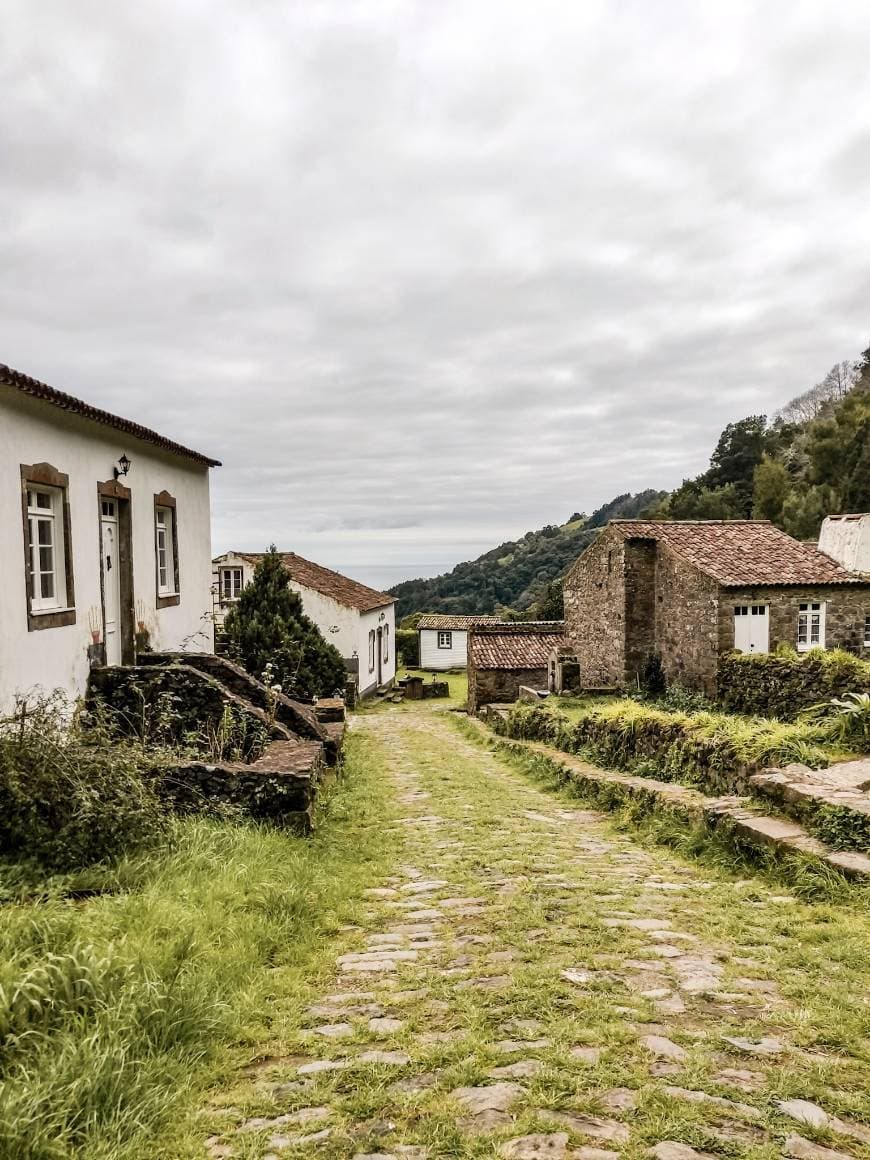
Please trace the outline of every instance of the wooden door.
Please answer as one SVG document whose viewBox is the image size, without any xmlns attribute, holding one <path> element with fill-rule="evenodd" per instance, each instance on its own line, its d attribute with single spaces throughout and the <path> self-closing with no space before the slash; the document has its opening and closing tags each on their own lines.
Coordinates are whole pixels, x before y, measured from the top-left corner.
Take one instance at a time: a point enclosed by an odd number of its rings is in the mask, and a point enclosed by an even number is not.
<svg viewBox="0 0 870 1160">
<path fill-rule="evenodd" d="M 104 497 L 101 501 L 101 560 L 103 595 L 103 635 L 107 665 L 120 665 L 122 657 L 121 608 L 121 591 L 120 578 L 118 500 Z"/>
</svg>

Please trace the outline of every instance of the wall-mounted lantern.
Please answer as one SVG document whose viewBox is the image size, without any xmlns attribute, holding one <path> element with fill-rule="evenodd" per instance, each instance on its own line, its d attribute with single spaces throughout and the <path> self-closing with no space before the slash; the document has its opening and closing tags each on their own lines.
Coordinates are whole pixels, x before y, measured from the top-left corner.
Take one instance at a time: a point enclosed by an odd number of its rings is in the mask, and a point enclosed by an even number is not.
<svg viewBox="0 0 870 1160">
<path fill-rule="evenodd" d="M 131 466 L 131 462 L 126 453 L 122 453 L 122 454 L 113 470 L 115 480 L 118 480 L 122 476 L 127 476 Z"/>
</svg>

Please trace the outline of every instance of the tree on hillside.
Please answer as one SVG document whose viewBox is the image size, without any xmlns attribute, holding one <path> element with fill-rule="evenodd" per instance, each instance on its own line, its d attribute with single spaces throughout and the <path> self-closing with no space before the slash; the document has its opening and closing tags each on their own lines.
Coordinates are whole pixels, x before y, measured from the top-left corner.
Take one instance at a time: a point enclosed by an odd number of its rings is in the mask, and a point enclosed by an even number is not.
<svg viewBox="0 0 870 1160">
<path fill-rule="evenodd" d="M 344 688 L 346 677 L 345 665 L 338 651 L 324 640 L 317 627 L 303 612 L 301 598 L 288 587 L 289 578 L 281 557 L 273 545 L 257 564 L 252 581 L 242 592 L 236 604 L 227 616 L 224 627 L 230 656 L 259 679 L 268 665 L 272 666 L 272 678 L 287 695 L 304 697 L 329 696 Z"/>
<path fill-rule="evenodd" d="M 752 514 L 754 519 L 765 519 L 778 523 L 782 520 L 783 507 L 792 485 L 792 479 L 785 465 L 780 461 L 766 454 L 756 468 L 754 473 Z"/>
<path fill-rule="evenodd" d="M 704 481 L 707 488 L 715 490 L 733 486 L 740 510 L 739 518 L 747 518 L 751 515 L 754 472 L 761 461 L 766 448 L 767 428 L 766 415 L 751 415 L 737 422 L 728 424 L 723 431 L 711 456 L 710 468 Z"/>
</svg>

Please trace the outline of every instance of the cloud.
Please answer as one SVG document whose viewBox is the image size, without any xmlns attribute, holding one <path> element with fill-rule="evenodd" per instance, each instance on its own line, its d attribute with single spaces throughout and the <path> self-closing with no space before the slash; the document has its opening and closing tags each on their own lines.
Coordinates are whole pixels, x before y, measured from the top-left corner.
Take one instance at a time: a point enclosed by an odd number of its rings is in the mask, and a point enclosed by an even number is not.
<svg viewBox="0 0 870 1160">
<path fill-rule="evenodd" d="M 0 54 L 1 221 L 0 358 L 59 387 L 146 423 L 224 460 L 214 479 L 214 550 L 277 542 L 338 566 L 441 566 L 631 489 L 672 486 L 703 467 L 720 428 L 747 413 L 771 412 L 866 344 L 870 81 L 865 62 L 870 13 L 863 5 L 643 3 L 377 0 L 285 4 L 266 0 L 162 0 L 143 6 L 10 0 Z"/>
</svg>

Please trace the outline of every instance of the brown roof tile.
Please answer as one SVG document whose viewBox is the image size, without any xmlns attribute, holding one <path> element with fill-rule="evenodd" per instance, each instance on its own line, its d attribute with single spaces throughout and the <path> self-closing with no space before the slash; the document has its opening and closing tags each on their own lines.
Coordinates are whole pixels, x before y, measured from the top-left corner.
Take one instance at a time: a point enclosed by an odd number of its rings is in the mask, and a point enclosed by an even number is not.
<svg viewBox="0 0 870 1160">
<path fill-rule="evenodd" d="M 472 630 L 469 640 L 469 649 L 472 663 L 476 669 L 495 669 L 514 670 L 546 667 L 551 652 L 563 642 L 564 622 L 518 622 L 492 626 L 480 626 Z"/>
<path fill-rule="evenodd" d="M 478 625 L 494 625 L 502 623 L 498 616 L 486 615 L 460 615 L 438 614 L 424 614 L 418 621 L 417 629 L 428 629 L 466 631 Z"/>
<path fill-rule="evenodd" d="M 139 424 L 90 405 L 79 399 L 58 390 L 40 381 L 0 363 L 0 383 L 16 389 L 21 393 L 92 421 L 121 431 L 137 439 L 207 466 L 221 466 L 220 461 L 190 449 Z"/>
<path fill-rule="evenodd" d="M 293 553 L 280 553 L 290 577 L 303 587 L 309 588 L 333 599 L 339 603 L 362 612 L 369 611 L 395 603 L 396 597 L 378 591 Z M 255 564 L 263 557 L 265 553 L 235 552 L 229 553 Z"/>
<path fill-rule="evenodd" d="M 767 521 L 665 521 L 614 520 L 608 526 L 624 538 L 649 538 L 667 543 L 677 555 L 691 563 L 725 587 L 845 584 L 861 582 L 861 577 L 849 572 L 814 546 L 797 541 Z"/>
</svg>

